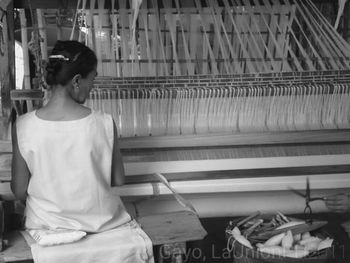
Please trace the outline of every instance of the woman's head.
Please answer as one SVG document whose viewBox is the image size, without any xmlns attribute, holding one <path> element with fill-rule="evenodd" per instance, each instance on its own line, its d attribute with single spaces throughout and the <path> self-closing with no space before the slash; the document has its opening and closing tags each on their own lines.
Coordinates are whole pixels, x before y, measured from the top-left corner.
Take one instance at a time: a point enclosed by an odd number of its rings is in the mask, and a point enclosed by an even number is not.
<svg viewBox="0 0 350 263">
<path fill-rule="evenodd" d="M 93 84 L 92 82 L 96 74 L 97 59 L 95 53 L 89 48 L 83 44 L 77 41 L 57 41 L 51 53 L 46 69 L 46 81 L 49 86 L 64 86 L 69 88 L 75 100 L 77 96 L 84 95 L 79 93 L 88 93 L 90 90 Z"/>
</svg>

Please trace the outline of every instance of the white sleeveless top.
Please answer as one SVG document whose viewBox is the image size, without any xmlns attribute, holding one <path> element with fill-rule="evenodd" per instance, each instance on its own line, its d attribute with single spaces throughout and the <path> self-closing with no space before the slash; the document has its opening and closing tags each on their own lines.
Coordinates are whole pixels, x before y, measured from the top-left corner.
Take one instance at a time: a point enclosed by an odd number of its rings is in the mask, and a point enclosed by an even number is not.
<svg viewBox="0 0 350 263">
<path fill-rule="evenodd" d="M 61 229 L 59 228 L 78 230 L 89 232 L 99 232 L 115 228 L 130 221 L 130 216 L 126 211 L 120 197 L 111 191 L 111 176 L 113 141 L 113 121 L 111 115 L 93 111 L 87 116 L 81 119 L 69 121 L 50 121 L 41 119 L 36 116 L 36 110 L 19 117 L 16 123 L 19 149 L 29 169 L 31 175 L 28 187 L 28 195 L 26 203 L 26 227 L 32 229 Z"/>
</svg>

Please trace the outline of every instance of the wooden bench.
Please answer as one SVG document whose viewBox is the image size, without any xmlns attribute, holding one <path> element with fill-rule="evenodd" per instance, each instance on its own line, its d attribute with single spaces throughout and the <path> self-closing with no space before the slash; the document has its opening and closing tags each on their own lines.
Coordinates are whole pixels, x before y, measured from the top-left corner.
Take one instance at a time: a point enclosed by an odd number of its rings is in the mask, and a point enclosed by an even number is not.
<svg viewBox="0 0 350 263">
<path fill-rule="evenodd" d="M 180 247 L 184 248 L 187 241 L 198 240 L 204 238 L 206 232 L 201 225 L 198 219 L 198 217 L 191 212 L 185 211 L 179 211 L 179 212 L 159 214 L 160 215 L 150 215 L 138 218 L 137 220 L 141 225 L 141 226 L 151 239 L 154 246 L 167 245 L 167 249 L 169 250 L 169 246 L 173 248 L 174 253 L 176 251 L 183 252 L 176 249 Z M 0 262 L 18 262 L 33 262 L 32 257 L 31 250 L 27 242 L 20 231 L 12 231 L 7 233 L 3 236 L 4 246 L 4 250 L 0 254 Z M 161 256 L 159 255 L 158 262 L 162 262 Z"/>
</svg>

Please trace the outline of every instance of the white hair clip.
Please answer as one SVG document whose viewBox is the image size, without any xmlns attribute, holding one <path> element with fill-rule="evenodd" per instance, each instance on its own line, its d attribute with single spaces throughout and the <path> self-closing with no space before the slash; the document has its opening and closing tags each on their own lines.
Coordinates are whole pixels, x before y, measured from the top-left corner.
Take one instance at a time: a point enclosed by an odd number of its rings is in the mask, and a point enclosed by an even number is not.
<svg viewBox="0 0 350 263">
<path fill-rule="evenodd" d="M 67 61 L 71 60 L 70 59 L 62 55 L 51 55 L 50 54 L 49 59 L 57 59 Z"/>
</svg>

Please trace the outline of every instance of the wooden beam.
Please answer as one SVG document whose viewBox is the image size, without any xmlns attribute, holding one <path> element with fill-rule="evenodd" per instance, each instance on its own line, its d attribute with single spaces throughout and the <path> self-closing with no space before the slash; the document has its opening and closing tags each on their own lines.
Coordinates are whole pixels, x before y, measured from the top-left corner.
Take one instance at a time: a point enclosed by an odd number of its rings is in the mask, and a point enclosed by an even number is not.
<svg viewBox="0 0 350 263">
<path fill-rule="evenodd" d="M 31 8 L 36 9 L 76 9 L 77 4 L 77 0 L 67 0 L 61 1 L 63 0 L 31 0 L 30 2 L 30 6 L 29 5 L 29 1 L 25 0 L 14 0 L 14 8 L 24 8 L 29 9 L 31 5 Z"/>
<path fill-rule="evenodd" d="M 31 0 L 31 7 L 34 9 L 76 9 L 77 3 L 78 0 Z M 14 8 L 29 8 L 29 1 L 27 0 L 14 0 Z M 189 0 L 180 0 L 181 6 L 182 6 L 186 8 L 194 6 L 194 2 Z M 318 3 L 331 3 L 335 0 L 313 0 L 313 2 Z M 110 10 L 111 6 L 111 1 L 105 1 L 105 8 Z M 89 0 L 86 4 L 86 9 L 90 8 L 89 4 Z M 10 0 L 3 0 L 1 1 L 8 2 L 12 0 Z M 158 4 L 162 2 L 162 0 L 158 0 Z M 115 6 L 116 10 L 120 6 Z M 147 3 L 149 8 L 150 7 L 150 3 Z M 204 8 L 207 5 L 203 5 Z M 97 10 L 97 5 L 95 7 Z M 142 0 L 145 1 L 147 0 Z"/>
<path fill-rule="evenodd" d="M 348 165 L 350 158 L 350 154 L 339 154 L 335 155 L 319 155 L 297 156 L 268 157 L 254 158 L 244 158 L 222 159 L 197 160 L 175 161 L 162 161 L 140 162 L 124 162 L 125 174 L 129 176 L 158 173 L 183 173 L 192 172 L 215 171 L 229 171 L 234 170 L 257 169 L 280 168 L 311 167 L 310 166 L 318 167 L 321 163 L 323 167 L 332 165 L 337 166 Z"/>
<path fill-rule="evenodd" d="M 7 7 L 5 15 L 2 22 L 2 31 L 3 41 L 1 45 L 0 62 L 0 82 L 1 96 L 2 114 L 5 118 L 9 118 L 11 111 L 10 90 L 15 88 L 15 51 L 14 28 L 14 20 L 13 3 L 10 3 Z"/>
</svg>

